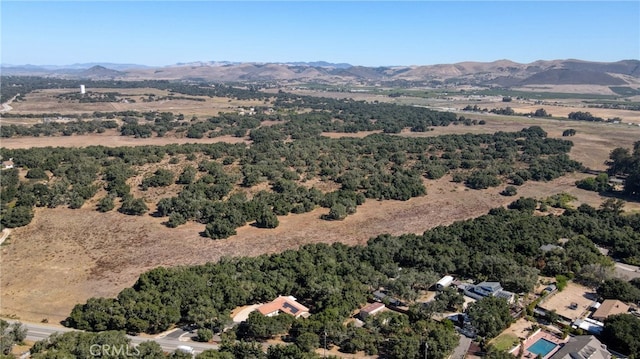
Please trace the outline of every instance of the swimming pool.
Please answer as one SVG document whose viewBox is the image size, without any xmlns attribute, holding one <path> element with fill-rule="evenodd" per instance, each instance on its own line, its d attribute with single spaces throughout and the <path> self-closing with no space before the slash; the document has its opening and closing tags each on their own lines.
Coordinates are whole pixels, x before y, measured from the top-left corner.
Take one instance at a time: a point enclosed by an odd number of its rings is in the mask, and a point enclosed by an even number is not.
<svg viewBox="0 0 640 359">
<path fill-rule="evenodd" d="M 533 344 L 527 348 L 528 351 L 534 354 L 542 356 L 543 358 L 554 349 L 557 345 L 557 344 L 543 338 L 539 339 Z"/>
</svg>

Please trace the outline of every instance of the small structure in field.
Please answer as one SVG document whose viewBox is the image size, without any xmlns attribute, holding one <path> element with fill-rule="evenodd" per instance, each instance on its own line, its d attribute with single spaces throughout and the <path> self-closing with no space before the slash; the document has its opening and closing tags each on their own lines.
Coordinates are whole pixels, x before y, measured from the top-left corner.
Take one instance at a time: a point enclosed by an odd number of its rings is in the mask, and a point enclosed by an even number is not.
<svg viewBox="0 0 640 359">
<path fill-rule="evenodd" d="M 14 168 L 14 165 L 13 158 L 9 158 L 9 160 L 7 161 L 3 161 L 2 164 L 2 169 L 9 169 Z"/>
<path fill-rule="evenodd" d="M 365 319 L 370 316 L 374 315 L 384 310 L 387 307 L 382 303 L 378 302 L 374 302 L 374 303 L 369 304 L 360 310 L 359 315 L 360 318 L 364 320 Z"/>
<path fill-rule="evenodd" d="M 448 287 L 453 283 L 454 279 L 455 278 L 449 275 L 446 275 L 437 282 L 436 281 L 435 288 L 437 291 L 441 291 Z"/>
</svg>

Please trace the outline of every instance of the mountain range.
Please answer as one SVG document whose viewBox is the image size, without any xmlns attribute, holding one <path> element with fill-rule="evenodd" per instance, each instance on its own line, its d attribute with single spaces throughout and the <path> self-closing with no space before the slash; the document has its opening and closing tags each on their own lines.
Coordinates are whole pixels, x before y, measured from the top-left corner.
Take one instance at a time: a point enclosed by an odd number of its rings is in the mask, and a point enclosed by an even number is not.
<svg viewBox="0 0 640 359">
<path fill-rule="evenodd" d="M 237 82 L 256 82 L 275 81 L 298 82 L 378 84 L 383 83 L 449 83 L 488 86 L 512 87 L 538 85 L 569 85 L 640 86 L 640 60 L 625 60 L 614 62 L 593 62 L 569 59 L 565 60 L 537 61 L 526 64 L 505 60 L 489 62 L 466 62 L 419 66 L 389 66 L 375 67 L 355 66 L 344 63 L 331 63 L 322 61 L 281 63 L 249 63 L 218 61 L 183 63 L 161 67 L 127 64 L 97 63 L 62 66 L 8 65 L 1 66 L 2 75 L 30 75 L 74 78 L 136 80 L 152 79 Z"/>
</svg>

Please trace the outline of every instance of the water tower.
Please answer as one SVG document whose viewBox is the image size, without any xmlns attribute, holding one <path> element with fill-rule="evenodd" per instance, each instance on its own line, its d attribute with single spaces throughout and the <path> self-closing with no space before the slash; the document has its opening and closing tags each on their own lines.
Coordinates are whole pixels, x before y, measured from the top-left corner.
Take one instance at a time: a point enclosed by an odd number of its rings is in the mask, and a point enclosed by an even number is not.
<svg viewBox="0 0 640 359">
<path fill-rule="evenodd" d="M 86 92 L 85 85 L 80 85 L 80 92 L 81 94 L 85 94 Z"/>
</svg>

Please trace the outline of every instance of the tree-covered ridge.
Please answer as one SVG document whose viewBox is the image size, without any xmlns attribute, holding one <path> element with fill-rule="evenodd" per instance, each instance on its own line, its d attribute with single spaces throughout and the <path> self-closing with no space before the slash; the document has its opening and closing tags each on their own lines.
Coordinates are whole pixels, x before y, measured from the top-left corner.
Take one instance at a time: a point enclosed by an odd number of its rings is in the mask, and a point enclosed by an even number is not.
<svg viewBox="0 0 640 359">
<path fill-rule="evenodd" d="M 56 89 L 79 88 L 82 83 L 88 88 L 128 89 L 133 88 L 152 88 L 195 96 L 222 97 L 229 97 L 239 99 L 267 99 L 273 95 L 257 91 L 263 86 L 255 85 L 242 85 L 234 86 L 230 84 L 210 84 L 202 82 L 197 83 L 180 81 L 156 80 L 142 80 L 136 81 L 79 79 L 75 80 L 45 77 L 29 76 L 1 76 L 0 81 L 0 102 L 4 103 L 18 94 L 22 97 L 32 91 L 42 89 Z"/>
<path fill-rule="evenodd" d="M 249 130 L 254 130 L 251 137 L 254 141 L 265 136 L 260 131 L 267 131 L 267 138 L 277 132 L 281 137 L 302 138 L 319 135 L 322 131 L 351 132 L 380 130 L 386 133 L 397 133 L 406 128 L 416 132 L 428 131 L 430 127 L 462 123 L 466 125 L 479 124 L 476 120 L 466 119 L 449 112 L 440 112 L 420 107 L 383 103 L 302 96 L 281 92 L 273 94 L 260 91 L 261 85 L 237 86 L 217 84 L 158 81 L 91 81 L 48 79 L 33 77 L 13 77 L 5 77 L 1 88 L 4 101 L 19 93 L 18 101 L 25 100 L 24 94 L 37 89 L 52 88 L 77 88 L 81 83 L 94 88 L 154 88 L 171 92 L 167 98 L 205 101 L 205 97 L 222 97 L 243 100 L 253 99 L 264 101 L 265 106 L 258 106 L 249 114 L 223 114 L 205 119 L 186 119 L 180 114 L 151 112 L 125 111 L 106 113 L 96 112 L 63 116 L 77 119 L 70 123 L 45 123 L 29 126 L 11 124 L 0 128 L 0 137 L 25 136 L 47 136 L 79 134 L 102 132 L 107 128 L 99 119 L 118 119 L 125 123 L 120 128 L 121 135 L 141 138 L 184 132 L 189 138 L 215 137 L 225 135 L 244 137 Z M 75 93 L 58 95 L 63 99 L 84 102 L 104 101 L 108 102 L 133 101 L 140 95 L 130 95 L 126 98 L 116 92 L 96 93 L 89 92 L 83 95 Z M 289 124 L 273 128 L 259 128 L 263 121 L 281 121 Z M 60 113 L 48 114 L 21 114 L 16 117 L 62 117 Z M 142 101 L 156 100 L 154 96 L 143 95 Z M 175 96 L 176 93 L 202 97 Z"/>
<path fill-rule="evenodd" d="M 611 248 L 618 258 L 638 258 L 640 254 L 640 214 L 625 215 L 608 206 L 598 209 L 583 205 L 577 210 L 567 210 L 561 215 L 538 216 L 528 207 L 514 206 L 522 209 L 497 208 L 478 218 L 435 228 L 420 235 L 409 234 L 397 237 L 383 235 L 370 240 L 366 246 L 349 247 L 341 244 L 314 244 L 272 255 L 264 255 L 254 258 L 224 258 L 220 262 L 191 267 L 159 268 L 143 274 L 132 288 L 125 289 L 115 299 L 95 298 L 75 307 L 67 321 L 67 325 L 88 330 L 125 329 L 131 331 L 160 332 L 175 323 L 194 323 L 205 328 L 213 324 L 218 327 L 228 320 L 230 310 L 238 306 L 269 301 L 279 295 L 293 295 L 303 304 L 311 309 L 312 317 L 285 323 L 280 332 L 287 332 L 294 339 L 308 332 L 317 334 L 326 328 L 330 344 L 348 348 L 356 343 L 357 350 L 363 350 L 372 344 L 378 352 L 390 352 L 388 344 L 397 342 L 400 346 L 429 333 L 430 313 L 419 305 L 412 305 L 408 317 L 399 316 L 397 320 L 407 322 L 408 330 L 388 341 L 376 341 L 382 324 L 374 321 L 367 322 L 363 329 L 344 327 L 343 322 L 356 309 L 364 305 L 374 290 L 383 287 L 392 295 L 411 303 L 416 299 L 418 291 L 428 288 L 443 274 L 454 273 L 463 278 L 500 281 L 506 289 L 520 293 L 530 291 L 536 282 L 538 274 L 575 276 L 579 280 L 592 281 L 595 268 L 612 266 L 611 260 L 601 255 L 593 243 Z M 545 244 L 559 244 L 559 238 L 570 238 L 560 249 L 544 253 L 539 247 Z M 237 334 L 249 340 L 256 332 L 246 328 Z M 255 324 L 261 323 L 262 318 L 254 318 Z"/>
<path fill-rule="evenodd" d="M 19 181 L 16 169 L 4 171 L 2 181 L 3 225 L 14 227 L 29 223 L 31 208 L 67 205 L 71 208 L 79 208 L 102 187 L 107 190 L 108 196 L 101 200 L 97 210 L 106 211 L 115 207 L 115 199 L 120 198 L 120 211 L 129 214 L 142 214 L 147 211 L 140 198 L 133 199 L 131 188 L 135 176 L 142 176 L 140 188 L 144 193 L 148 188 L 167 186 L 177 182 L 180 191 L 176 196 L 159 199 L 156 214 L 167 218 L 167 225 L 174 227 L 189 221 L 197 221 L 207 225 L 204 235 L 213 238 L 225 238 L 234 234 L 236 228 L 254 220 L 259 227 L 273 228 L 278 225 L 276 215 L 308 212 L 319 206 L 331 209 L 324 219 L 339 220 L 352 213 L 366 198 L 405 200 L 427 193 L 422 178 L 439 178 L 449 173 L 472 188 L 495 186 L 508 179 L 519 185 L 528 180 L 549 180 L 580 168 L 580 164 L 569 159 L 567 153 L 573 144 L 569 141 L 548 138 L 538 126 L 511 133 L 450 135 L 424 138 L 409 138 L 379 134 L 360 139 L 349 138 L 335 139 L 312 137 L 291 142 L 265 139 L 248 147 L 242 144 L 180 145 L 110 148 L 96 146 L 78 149 L 64 148 L 0 149 L 1 158 L 13 158 L 16 166 L 28 169 L 31 181 Z M 146 164 L 164 164 L 168 157 L 175 170 L 159 169 L 152 173 L 140 173 Z M 333 185 L 336 190 L 324 193 L 307 183 L 314 178 Z M 267 189 L 257 190 L 260 183 L 268 183 Z"/>
</svg>

